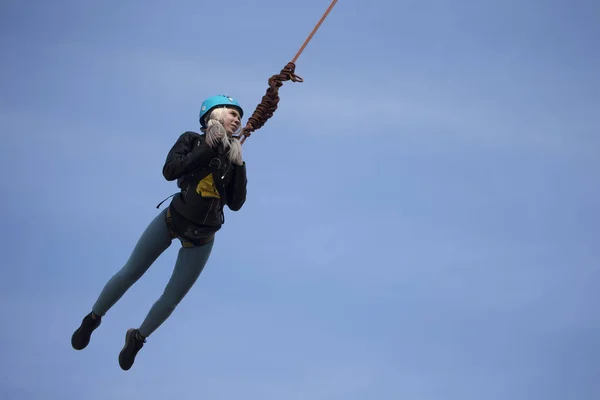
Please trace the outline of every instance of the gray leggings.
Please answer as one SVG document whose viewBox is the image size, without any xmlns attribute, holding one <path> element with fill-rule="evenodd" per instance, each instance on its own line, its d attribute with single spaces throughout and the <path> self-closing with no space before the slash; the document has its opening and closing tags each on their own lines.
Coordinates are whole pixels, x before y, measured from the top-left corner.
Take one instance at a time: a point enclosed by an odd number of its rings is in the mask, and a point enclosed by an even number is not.
<svg viewBox="0 0 600 400">
<path fill-rule="evenodd" d="M 157 258 L 171 245 L 172 241 L 165 219 L 166 208 L 155 217 L 142 234 L 125 265 L 107 282 L 92 309 L 96 315 L 103 316 L 148 269 Z M 172 275 L 161 296 L 153 305 L 139 329 L 141 335 L 148 337 L 167 319 L 194 284 L 202 271 L 210 255 L 215 240 L 198 247 L 182 247 L 179 251 Z"/>
</svg>

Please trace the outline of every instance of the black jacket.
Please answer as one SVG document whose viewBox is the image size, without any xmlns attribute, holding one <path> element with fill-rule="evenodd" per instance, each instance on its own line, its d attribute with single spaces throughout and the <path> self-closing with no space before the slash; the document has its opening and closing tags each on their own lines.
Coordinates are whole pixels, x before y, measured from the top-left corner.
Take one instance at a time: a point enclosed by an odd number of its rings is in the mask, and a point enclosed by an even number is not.
<svg viewBox="0 0 600 400">
<path fill-rule="evenodd" d="M 201 235 L 207 236 L 219 230 L 224 222 L 223 208 L 226 204 L 230 210 L 236 211 L 240 210 L 245 202 L 247 179 L 245 162 L 241 166 L 230 163 L 221 144 L 215 149 L 209 147 L 205 141 L 205 134 L 188 131 L 181 135 L 168 153 L 163 169 L 163 176 L 169 181 L 176 180 L 181 191 L 173 197 L 170 206 L 173 220 L 180 235 L 192 228 Z"/>
</svg>

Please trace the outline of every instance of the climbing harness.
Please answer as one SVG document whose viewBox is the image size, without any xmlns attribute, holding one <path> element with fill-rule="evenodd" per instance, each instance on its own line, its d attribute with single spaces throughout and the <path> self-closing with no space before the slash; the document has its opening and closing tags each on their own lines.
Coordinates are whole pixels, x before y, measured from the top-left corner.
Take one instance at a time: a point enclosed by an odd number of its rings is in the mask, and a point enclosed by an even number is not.
<svg viewBox="0 0 600 400">
<path fill-rule="evenodd" d="M 278 94 L 279 88 L 283 85 L 283 81 L 303 82 L 302 78 L 295 74 L 295 64 L 297 60 L 318 29 L 337 2 L 337 0 L 333 0 L 321 18 L 294 57 L 279 73 L 270 77 L 268 81 L 269 87 L 266 91 L 266 93 L 262 98 L 261 102 L 249 118 L 246 125 L 237 137 L 242 145 L 252 132 L 262 127 L 268 119 L 272 117 L 277 108 L 280 99 Z"/>
</svg>

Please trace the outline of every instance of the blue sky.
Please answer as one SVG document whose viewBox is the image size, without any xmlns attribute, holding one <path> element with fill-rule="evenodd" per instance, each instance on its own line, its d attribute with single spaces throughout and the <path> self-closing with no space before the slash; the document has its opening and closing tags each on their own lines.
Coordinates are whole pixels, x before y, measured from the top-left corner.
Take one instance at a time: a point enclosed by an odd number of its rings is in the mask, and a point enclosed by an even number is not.
<svg viewBox="0 0 600 400">
<path fill-rule="evenodd" d="M 172 316 L 148 341 L 130 372 L 121 371 L 116 360 L 127 328 L 139 325 L 168 280 L 179 247 L 175 242 L 107 315 L 85 352 L 71 350 L 70 337 L 106 282 L 123 265 L 140 234 L 157 213 L 156 204 L 177 189 L 160 174 L 168 150 L 183 130 L 197 130 L 197 112 L 204 97 L 223 92 L 238 98 L 249 116 L 267 89 L 267 79 L 290 61 L 329 3 L 325 1 L 282 2 L 206 1 L 88 1 L 22 2 L 8 0 L 1 4 L 0 160 L 3 228 L 0 286 L 0 397 L 8 399 L 166 399 L 243 399 L 588 400 L 600 398 L 599 250 L 600 72 L 598 2 L 588 1 L 340 1 L 298 61 L 296 71 L 306 82 L 283 84 L 278 112 L 243 145 L 248 170 L 248 201 L 239 213 L 228 212 L 206 269 Z"/>
</svg>

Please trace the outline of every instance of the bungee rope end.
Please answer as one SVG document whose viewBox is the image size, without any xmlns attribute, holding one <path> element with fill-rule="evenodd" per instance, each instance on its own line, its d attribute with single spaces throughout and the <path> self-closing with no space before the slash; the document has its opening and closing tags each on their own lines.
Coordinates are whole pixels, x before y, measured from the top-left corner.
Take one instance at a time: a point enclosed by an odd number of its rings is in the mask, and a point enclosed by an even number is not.
<svg viewBox="0 0 600 400">
<path fill-rule="evenodd" d="M 336 3 L 339 0 L 333 0 L 321 18 L 296 54 L 292 61 L 288 62 L 286 66 L 277 74 L 270 77 L 268 81 L 269 86 L 259 105 L 257 107 L 238 136 L 236 136 L 242 144 L 252 133 L 263 126 L 268 119 L 272 117 L 278 106 L 279 100 L 279 89 L 283 84 L 284 81 L 289 81 L 302 83 L 304 80 L 299 76 L 295 74 L 296 61 Z"/>
<path fill-rule="evenodd" d="M 268 119 L 272 117 L 278 106 L 280 98 L 278 92 L 284 81 L 303 82 L 303 79 L 299 76 L 295 74 L 295 63 L 289 62 L 281 71 L 280 73 L 270 77 L 268 81 L 269 87 L 266 92 L 261 101 L 249 119 L 246 125 L 242 130 L 237 138 L 241 138 L 242 145 L 246 139 L 256 130 L 261 128 L 265 124 Z"/>
</svg>

